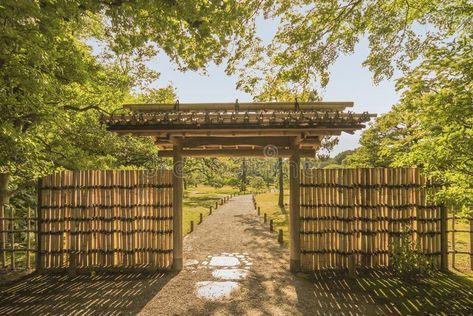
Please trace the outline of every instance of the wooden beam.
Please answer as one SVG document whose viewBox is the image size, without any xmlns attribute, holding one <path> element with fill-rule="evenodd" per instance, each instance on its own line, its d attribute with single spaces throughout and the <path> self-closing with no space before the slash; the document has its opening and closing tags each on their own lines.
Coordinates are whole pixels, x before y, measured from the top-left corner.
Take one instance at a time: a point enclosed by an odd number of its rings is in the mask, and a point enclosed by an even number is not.
<svg viewBox="0 0 473 316">
<path fill-rule="evenodd" d="M 182 270 L 183 266 L 183 235 L 182 231 L 183 213 L 182 207 L 183 201 L 183 165 L 184 163 L 182 153 L 182 144 L 178 141 L 174 144 L 173 157 L 173 227 L 173 270 L 178 271 Z"/>
<path fill-rule="evenodd" d="M 284 146 L 290 146 L 290 141 L 289 137 L 285 136 L 271 137 L 257 137 L 251 136 L 249 137 L 187 137 L 182 140 L 182 144 L 183 148 L 191 148 L 195 147 L 216 145 L 227 146 L 231 145 L 248 146 L 266 146 L 271 145 L 279 147 Z M 158 141 L 157 145 L 170 145 L 169 139 L 162 142 Z"/>
<path fill-rule="evenodd" d="M 291 148 L 292 153 L 289 160 L 289 174 L 290 196 L 290 225 L 289 229 L 290 233 L 290 269 L 292 272 L 296 272 L 300 271 L 300 259 L 301 255 L 300 240 L 300 150 L 296 139 L 294 139 Z"/>
<path fill-rule="evenodd" d="M 296 106 L 294 101 L 290 101 L 286 102 L 244 102 L 236 104 L 235 102 L 215 103 L 190 103 L 170 104 L 126 104 L 122 106 L 125 108 L 137 112 L 172 112 L 177 110 L 182 111 L 196 111 L 219 110 L 235 110 L 237 106 L 240 111 L 249 111 L 253 110 L 257 111 L 266 110 L 295 110 Z M 298 102 L 298 108 L 301 110 L 336 110 L 341 111 L 349 107 L 353 107 L 354 103 L 352 102 Z"/>
<path fill-rule="evenodd" d="M 276 147 L 276 151 L 274 148 L 246 149 L 248 148 L 228 149 L 194 149 L 182 150 L 182 155 L 185 157 L 268 157 L 266 158 L 275 157 L 290 157 L 292 153 L 291 149 L 279 148 Z M 315 149 L 299 149 L 299 155 L 302 157 L 315 157 Z M 173 157 L 173 151 L 167 150 L 162 150 L 158 152 L 158 156 L 164 158 L 169 157 Z"/>
<path fill-rule="evenodd" d="M 110 130 L 115 132 L 120 135 L 126 135 L 131 134 L 139 136 L 167 137 L 169 135 L 173 137 L 179 136 L 186 137 L 248 137 L 267 136 L 271 137 L 280 136 L 287 136 L 291 137 L 298 136 L 303 132 L 308 135 L 317 136 L 324 136 L 339 135 L 343 132 L 351 133 L 361 128 L 313 128 L 283 129 L 241 129 L 237 130 L 201 129 L 172 130 L 156 129 L 147 129 L 145 128 L 135 129 L 128 127 L 122 129 L 118 129 L 110 128 Z"/>
</svg>

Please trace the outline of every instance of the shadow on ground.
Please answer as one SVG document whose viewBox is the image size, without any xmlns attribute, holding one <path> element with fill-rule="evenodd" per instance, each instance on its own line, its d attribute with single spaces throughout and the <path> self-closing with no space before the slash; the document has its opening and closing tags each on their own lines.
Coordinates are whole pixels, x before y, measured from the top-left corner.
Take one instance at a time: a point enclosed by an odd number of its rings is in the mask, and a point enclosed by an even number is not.
<svg viewBox="0 0 473 316">
<path fill-rule="evenodd" d="M 275 234 L 269 232 L 268 227 L 252 214 L 242 214 L 233 216 L 235 224 L 246 228 L 243 236 L 236 236 L 253 259 L 253 265 L 247 279 L 241 281 L 240 291 L 229 299 L 218 301 L 200 300 L 193 295 L 194 287 L 192 276 L 198 273 L 211 273 L 206 270 L 184 271 L 177 277 L 171 273 L 137 273 L 82 275 L 72 278 L 61 275 L 35 275 L 13 283 L 0 289 L 0 315 L 15 314 L 35 314 L 97 315 L 137 314 L 156 297 L 165 293 L 170 294 L 143 313 L 152 314 L 175 313 L 189 315 L 213 314 L 234 315 L 246 314 L 253 315 L 421 315 L 429 314 L 473 315 L 473 284 L 471 280 L 451 274 L 438 274 L 422 284 L 414 285 L 402 282 L 387 271 L 360 271 L 357 278 L 352 280 L 339 273 L 327 271 L 314 274 L 293 274 L 288 271 L 288 250 L 277 243 Z M 169 291 L 169 285 L 178 281 L 180 285 L 175 287 L 175 293 Z M 183 297 L 189 298 L 189 304 L 183 304 Z M 181 288 L 186 281 L 193 286 Z"/>
<path fill-rule="evenodd" d="M 24 314 L 31 315 L 57 314 L 66 315 L 98 315 L 137 314 L 147 302 L 158 293 L 161 289 L 175 274 L 171 273 L 127 273 L 113 273 L 90 275 L 80 275 L 73 278 L 63 275 L 34 275 L 30 276 L 1 288 L 0 293 L 0 315 Z"/>
<path fill-rule="evenodd" d="M 276 314 L 325 315 L 424 315 L 428 314 L 473 315 L 473 282 L 468 278 L 452 274 L 438 273 L 427 281 L 417 284 L 403 282 L 386 270 L 376 270 L 358 271 L 356 280 L 347 278 L 344 273 L 329 271 L 307 274 L 302 273 L 294 275 L 287 271 L 287 249 L 283 249 L 276 241 L 268 247 L 267 239 L 269 234 L 276 240 L 276 235 L 269 232 L 267 226 L 254 216 L 238 215 L 238 220 L 252 228 L 245 229 L 251 236 L 251 248 L 258 249 L 265 247 L 266 258 L 259 258 L 268 264 L 267 272 L 255 269 L 242 286 L 245 297 L 250 297 L 250 300 L 241 300 L 237 298 L 226 301 L 210 301 L 205 303 L 204 311 L 208 314 L 261 314 L 272 315 Z M 188 314 L 199 314 L 203 309 L 198 308 L 187 310 Z M 274 269 L 269 265 L 279 265 L 281 269 Z"/>
</svg>

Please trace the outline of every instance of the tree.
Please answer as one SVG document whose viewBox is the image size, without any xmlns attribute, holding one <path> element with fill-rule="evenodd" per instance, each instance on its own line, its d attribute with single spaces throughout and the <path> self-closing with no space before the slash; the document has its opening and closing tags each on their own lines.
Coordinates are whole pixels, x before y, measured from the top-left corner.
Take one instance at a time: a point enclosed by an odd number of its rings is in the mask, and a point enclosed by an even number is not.
<svg viewBox="0 0 473 316">
<path fill-rule="evenodd" d="M 278 158 L 278 164 L 277 162 L 278 170 L 278 187 L 279 191 L 278 200 L 278 206 L 281 208 L 285 207 L 284 206 L 284 181 L 283 166 L 283 162 L 282 158 Z"/>
<path fill-rule="evenodd" d="M 444 185 L 437 196 L 441 201 L 458 206 L 465 206 L 473 204 L 473 73 L 473 59 L 471 55 L 473 44 L 471 37 L 460 37 L 452 43 L 440 48 L 433 48 L 426 54 L 426 58 L 421 64 L 398 81 L 398 87 L 402 92 L 402 100 L 389 113 L 383 116 L 368 130 L 362 134 L 362 147 L 346 160 L 355 165 L 375 166 L 381 161 L 381 165 L 400 166 L 420 166 L 428 177 L 432 177 Z"/>
<path fill-rule="evenodd" d="M 54 1 L 4 0 L 0 5 L 0 19 L 2 23 L 0 30 L 0 178 L 0 204 L 8 203 L 9 197 L 21 189 L 32 185 L 37 177 L 62 168 L 106 168 L 128 165 L 143 166 L 156 163 L 156 150 L 151 138 L 117 137 L 107 131 L 100 121 L 100 115 L 119 111 L 122 101 L 130 99 L 133 89 L 143 88 L 158 77 L 158 73 L 147 68 L 145 63 L 162 49 L 182 70 L 204 69 L 209 62 L 220 63 L 229 53 L 229 44 L 248 32 L 256 8 L 252 2 L 231 1 L 219 2 L 198 0 L 182 1 L 163 1 L 158 4 L 152 1 L 124 1 L 120 0 L 100 1 Z M 157 99 L 149 91 L 140 100 Z M 158 97 L 169 98 L 169 88 L 164 94 Z"/>
<path fill-rule="evenodd" d="M 230 67 L 229 71 L 238 72 L 240 79 L 237 84 L 241 89 L 254 95 L 268 95 L 267 90 L 276 91 L 288 89 L 295 91 L 310 91 L 325 87 L 329 80 L 330 68 L 340 55 L 353 53 L 359 40 L 367 36 L 370 52 L 363 64 L 372 71 L 375 82 L 392 77 L 396 68 L 404 72 L 410 69 L 413 62 L 422 59 L 432 47 L 439 47 L 462 34 L 468 35 L 472 33 L 471 17 L 473 10 L 472 2 L 465 0 L 451 1 L 429 0 L 384 1 L 372 0 L 363 0 L 276 1 L 265 1 L 264 8 L 268 8 L 266 16 L 274 20 L 279 20 L 280 24 L 269 46 L 263 47 L 256 45 L 262 41 L 254 40 L 253 54 L 247 54 L 245 59 L 236 63 L 241 66 Z"/>
</svg>

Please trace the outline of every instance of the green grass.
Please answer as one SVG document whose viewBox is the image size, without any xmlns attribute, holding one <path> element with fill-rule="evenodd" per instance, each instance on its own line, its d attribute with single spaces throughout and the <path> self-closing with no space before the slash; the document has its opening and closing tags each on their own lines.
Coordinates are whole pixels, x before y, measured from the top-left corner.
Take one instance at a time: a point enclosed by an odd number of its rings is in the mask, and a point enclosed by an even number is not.
<svg viewBox="0 0 473 316">
<path fill-rule="evenodd" d="M 190 231 L 190 221 L 193 220 L 195 226 L 199 221 L 200 213 L 202 213 L 204 217 L 208 216 L 210 206 L 215 206 L 215 202 L 221 201 L 220 199 L 233 193 L 237 193 L 239 189 L 228 186 L 225 186 L 221 188 L 215 188 L 208 186 L 200 185 L 196 187 L 191 187 L 184 192 L 183 205 L 183 230 L 184 234 L 188 234 Z"/>
<path fill-rule="evenodd" d="M 277 233 L 281 228 L 283 231 L 283 237 L 285 245 L 287 246 L 289 241 L 289 232 L 288 228 L 289 222 L 289 214 L 288 205 L 281 209 L 278 205 L 278 191 L 275 192 L 270 192 L 257 195 L 256 198 L 257 206 L 260 207 L 261 215 L 262 217 L 265 212 L 267 214 L 268 220 L 273 219 L 274 229 Z M 289 199 L 288 191 L 285 189 L 284 203 L 287 204 Z"/>
</svg>

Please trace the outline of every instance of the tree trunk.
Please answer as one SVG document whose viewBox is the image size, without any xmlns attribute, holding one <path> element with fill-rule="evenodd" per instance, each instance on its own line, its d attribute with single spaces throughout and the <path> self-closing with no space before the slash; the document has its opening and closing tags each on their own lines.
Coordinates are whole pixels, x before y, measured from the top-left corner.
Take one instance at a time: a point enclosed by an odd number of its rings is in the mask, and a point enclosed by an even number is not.
<svg viewBox="0 0 473 316">
<path fill-rule="evenodd" d="M 283 164 L 282 158 L 278 158 L 278 170 L 279 184 L 278 182 L 279 190 L 279 195 L 278 206 L 282 208 L 283 206 L 284 208 L 284 182 L 283 167 L 282 162 Z"/>
<path fill-rule="evenodd" d="M 246 191 L 247 179 L 247 168 L 246 159 L 244 158 L 242 159 L 241 170 L 241 180 L 240 191 Z"/>
</svg>

